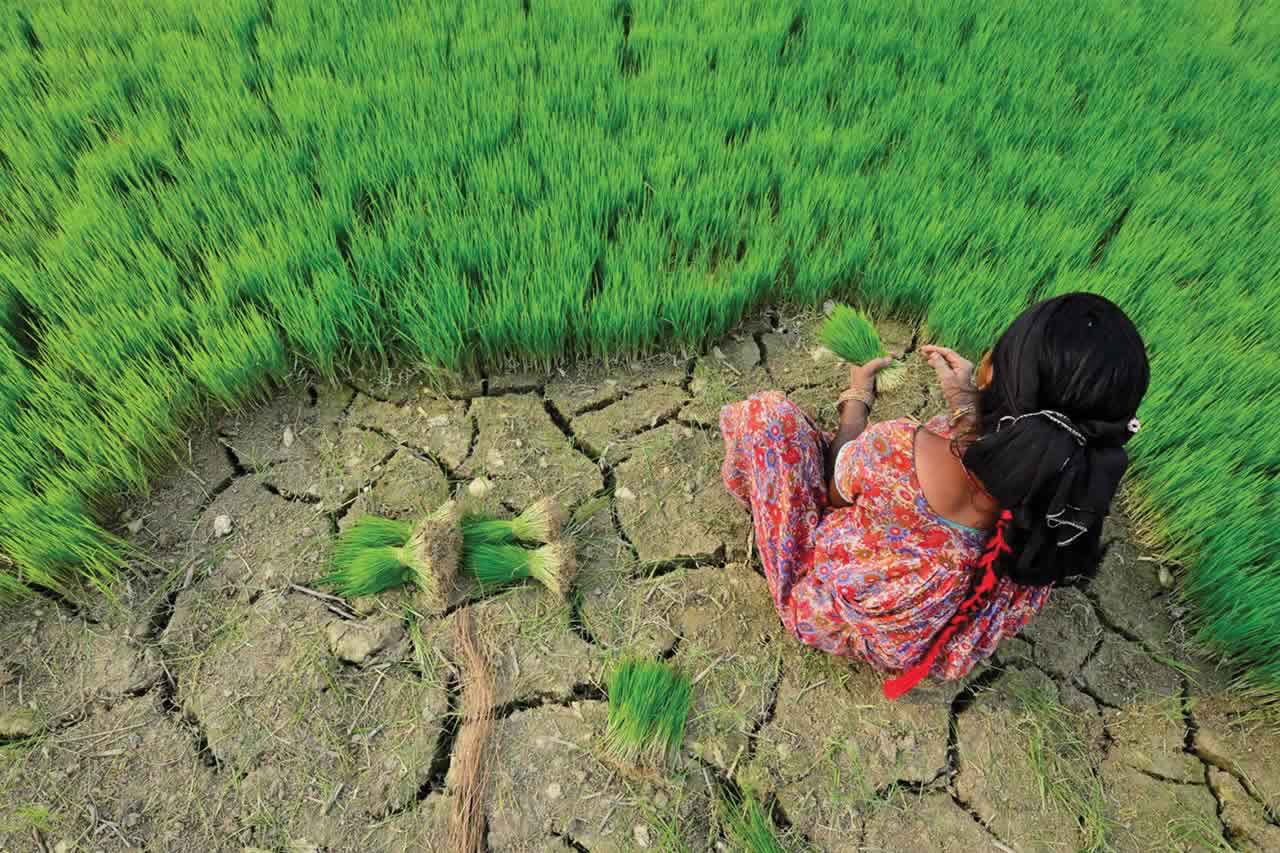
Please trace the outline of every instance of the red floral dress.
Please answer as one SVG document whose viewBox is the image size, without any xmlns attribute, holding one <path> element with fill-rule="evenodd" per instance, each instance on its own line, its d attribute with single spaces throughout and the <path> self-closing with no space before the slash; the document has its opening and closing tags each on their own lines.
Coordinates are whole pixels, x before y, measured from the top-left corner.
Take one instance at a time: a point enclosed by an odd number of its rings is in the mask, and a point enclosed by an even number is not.
<svg viewBox="0 0 1280 853">
<path fill-rule="evenodd" d="M 970 591 L 974 567 L 990 534 L 940 518 L 929 506 L 915 473 L 914 442 L 918 425 L 910 418 L 876 423 L 842 449 L 836 463 L 835 486 L 851 507 L 828 508 L 824 468 L 825 438 L 798 407 L 778 392 L 766 392 L 724 407 L 719 418 L 726 451 L 722 472 L 726 487 L 752 512 L 757 545 L 777 610 L 785 627 L 806 644 L 835 654 L 861 658 L 880 671 L 898 673 L 919 662 Z M 1001 578 L 981 609 L 947 642 L 930 673 L 941 679 L 959 679 L 992 653 L 1001 639 L 1016 634 L 1046 602 L 1050 588 L 1022 586 Z M 951 433 L 945 417 L 930 421 L 927 428 L 945 437 Z"/>
</svg>

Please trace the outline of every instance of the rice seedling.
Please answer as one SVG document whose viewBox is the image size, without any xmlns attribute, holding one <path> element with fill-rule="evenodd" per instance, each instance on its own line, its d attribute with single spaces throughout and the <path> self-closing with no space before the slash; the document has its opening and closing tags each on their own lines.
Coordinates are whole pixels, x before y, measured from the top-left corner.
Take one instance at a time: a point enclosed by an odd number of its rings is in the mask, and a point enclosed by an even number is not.
<svg viewBox="0 0 1280 853">
<path fill-rule="evenodd" d="M 527 543 L 554 543 L 560 540 L 566 519 L 563 509 L 552 498 L 541 498 L 512 519 L 497 519 L 482 515 L 468 514 L 463 517 L 464 545 L 468 549 L 481 545 L 509 544 L 517 541 Z"/>
<path fill-rule="evenodd" d="M 441 612 L 447 605 L 457 571 L 462 545 L 459 511 L 455 503 L 448 502 L 415 526 L 371 516 L 364 517 L 341 537 L 335 547 L 331 571 L 318 582 L 347 598 L 376 594 L 410 582 L 416 587 L 420 605 L 426 613 Z"/>
<path fill-rule="evenodd" d="M 331 564 L 335 572 L 344 572 L 354 560 L 370 549 L 389 546 L 399 548 L 404 546 L 413 534 L 413 525 L 407 522 L 370 515 L 364 515 L 355 524 L 337 538 L 331 560 Z"/>
<path fill-rule="evenodd" d="M 545 545 L 531 550 L 518 545 L 481 543 L 466 548 L 461 571 L 476 580 L 483 590 L 488 591 L 532 577 L 556 595 L 569 596 L 576 571 L 576 560 L 572 544 L 568 541 Z"/>
<path fill-rule="evenodd" d="M 788 849 L 779 838 L 772 822 L 754 795 L 744 790 L 735 803 L 726 792 L 721 792 L 717 801 L 719 820 L 726 837 L 733 845 L 733 849 L 747 853 L 788 853 Z"/>
<path fill-rule="evenodd" d="M 691 686 L 689 679 L 664 662 L 656 661 L 627 660 L 617 665 L 608 676 L 609 711 L 604 746 L 607 753 L 628 767 L 664 768 L 680 749 L 690 708 Z"/>
<path fill-rule="evenodd" d="M 818 333 L 819 339 L 825 347 L 845 361 L 854 364 L 862 364 L 888 355 L 870 318 L 864 313 L 845 305 L 837 304 L 829 317 L 822 324 Z M 889 392 L 900 386 L 906 375 L 904 367 L 896 363 L 880 371 L 876 377 L 877 390 Z"/>
<path fill-rule="evenodd" d="M 403 547 L 376 546 L 363 548 L 352 557 L 344 561 L 344 566 L 321 578 L 319 584 L 332 589 L 338 595 L 351 598 L 377 594 L 413 581 L 414 573 L 410 563 L 411 557 Z"/>
</svg>

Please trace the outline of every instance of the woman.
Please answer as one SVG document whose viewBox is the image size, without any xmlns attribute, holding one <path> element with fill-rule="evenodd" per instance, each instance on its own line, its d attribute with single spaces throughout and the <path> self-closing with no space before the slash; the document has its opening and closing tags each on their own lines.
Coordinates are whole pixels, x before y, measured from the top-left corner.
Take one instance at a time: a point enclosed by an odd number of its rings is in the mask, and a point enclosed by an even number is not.
<svg viewBox="0 0 1280 853">
<path fill-rule="evenodd" d="M 797 406 L 775 391 L 724 407 L 720 422 L 727 453 L 722 471 L 726 485 L 753 513 L 756 540 L 774 601 L 784 626 L 803 642 L 832 653 L 864 659 L 878 670 L 899 675 L 885 683 L 886 696 L 899 697 L 929 673 L 941 679 L 961 678 L 1043 608 L 1052 585 L 1074 575 L 1093 575 L 1101 558 L 1101 527 L 1129 459 L 1122 447 L 1140 427 L 1134 415 L 1150 381 L 1146 352 L 1138 331 L 1119 307 L 1094 294 L 1076 293 L 1049 299 L 1028 309 L 1007 330 L 978 368 L 950 350 L 932 345 L 921 349 L 936 372 L 951 412 L 921 427 L 908 418 L 866 426 L 875 400 L 875 376 L 889 358 L 851 368 L 851 387 L 840 397 L 840 427 L 828 442 Z"/>
</svg>

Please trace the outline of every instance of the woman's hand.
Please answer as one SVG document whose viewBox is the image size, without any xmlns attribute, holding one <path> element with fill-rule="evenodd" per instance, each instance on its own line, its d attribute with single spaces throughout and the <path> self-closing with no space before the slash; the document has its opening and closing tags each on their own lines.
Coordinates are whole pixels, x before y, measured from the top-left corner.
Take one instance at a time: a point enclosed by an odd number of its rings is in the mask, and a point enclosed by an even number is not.
<svg viewBox="0 0 1280 853">
<path fill-rule="evenodd" d="M 925 344 L 920 350 L 936 373 L 945 399 L 951 408 L 958 408 L 972 402 L 975 392 L 973 381 L 974 373 L 974 364 L 949 348 Z"/>
<path fill-rule="evenodd" d="M 877 373 L 893 363 L 893 359 L 888 356 L 870 361 L 863 365 L 855 365 L 850 368 L 850 388 L 862 391 L 875 396 L 875 377 Z"/>
</svg>

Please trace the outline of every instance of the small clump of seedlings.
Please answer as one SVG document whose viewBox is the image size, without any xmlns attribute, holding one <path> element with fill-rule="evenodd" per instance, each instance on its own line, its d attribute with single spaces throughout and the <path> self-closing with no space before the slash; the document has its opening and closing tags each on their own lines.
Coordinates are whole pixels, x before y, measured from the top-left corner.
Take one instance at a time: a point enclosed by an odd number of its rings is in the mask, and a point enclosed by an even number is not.
<svg viewBox="0 0 1280 853">
<path fill-rule="evenodd" d="M 556 501 L 550 498 L 541 498 L 512 519 L 496 519 L 481 515 L 472 514 L 463 516 L 464 547 L 470 548 L 480 545 L 500 545 L 518 542 L 529 543 L 555 543 L 560 541 L 566 519 L 564 512 Z"/>
<path fill-rule="evenodd" d="M 691 681 L 663 661 L 627 660 L 615 667 L 608 679 L 608 720 L 604 744 L 606 752 L 623 764 L 634 767 L 657 768 L 666 766 L 678 751 L 683 741 L 691 700 Z"/>
<path fill-rule="evenodd" d="M 863 312 L 839 303 L 818 331 L 819 339 L 824 346 L 844 361 L 854 364 L 863 364 L 888 354 L 871 319 Z M 884 392 L 890 392 L 899 386 L 905 378 L 905 368 L 898 362 L 878 372 L 876 379 L 877 389 Z"/>
<path fill-rule="evenodd" d="M 756 798 L 745 790 L 736 802 L 723 794 L 719 798 L 719 817 L 725 836 L 733 845 L 733 849 L 749 853 L 786 853 L 787 849 L 777 835 L 773 824 Z"/>
<path fill-rule="evenodd" d="M 529 578 L 535 579 L 549 590 L 563 597 L 568 596 L 576 571 L 576 561 L 573 548 L 569 542 L 556 542 L 532 550 L 513 544 L 498 544 L 482 543 L 465 547 L 462 572 L 478 581 L 482 590 L 486 591 Z"/>
<path fill-rule="evenodd" d="M 421 605 L 429 612 L 439 612 L 445 608 L 458 570 L 459 558 L 462 550 L 461 517 L 456 504 L 450 501 L 416 525 L 374 516 L 365 516 L 339 538 L 333 554 L 331 571 L 318 582 L 346 599 L 376 594 L 411 582 L 416 587 Z"/>
</svg>

